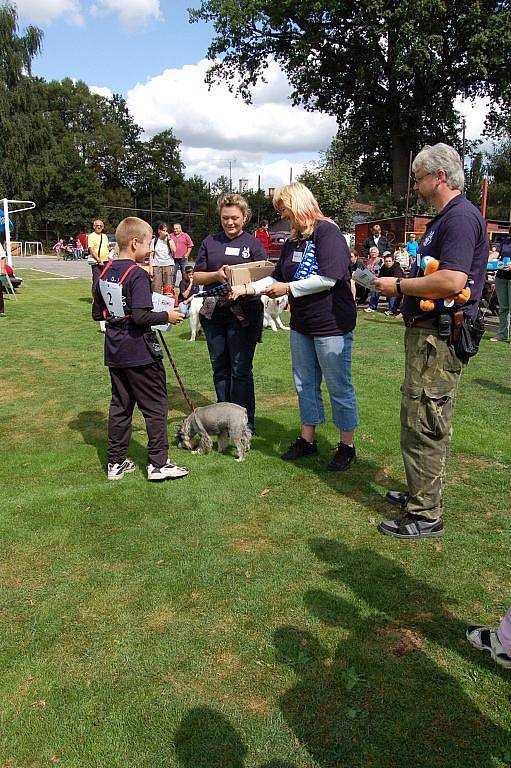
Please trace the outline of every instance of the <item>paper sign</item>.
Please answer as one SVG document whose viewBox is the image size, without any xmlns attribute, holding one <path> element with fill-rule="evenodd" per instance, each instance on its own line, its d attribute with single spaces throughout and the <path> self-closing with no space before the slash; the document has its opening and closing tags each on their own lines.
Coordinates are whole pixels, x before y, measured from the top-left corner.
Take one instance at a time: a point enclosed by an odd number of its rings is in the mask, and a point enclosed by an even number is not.
<svg viewBox="0 0 511 768">
<path fill-rule="evenodd" d="M 99 282 L 101 294 L 109 314 L 116 318 L 124 318 L 125 314 L 123 304 L 122 285 L 101 279 Z"/>
<path fill-rule="evenodd" d="M 152 293 L 153 311 L 158 312 L 167 312 L 175 308 L 175 301 L 173 296 L 168 296 L 154 292 Z M 163 331 L 168 330 L 172 325 L 168 323 L 152 327 L 158 330 Z"/>
<path fill-rule="evenodd" d="M 352 275 L 352 279 L 357 283 L 370 290 L 375 279 L 375 274 L 367 269 L 361 269 L 357 268 Z"/>
</svg>

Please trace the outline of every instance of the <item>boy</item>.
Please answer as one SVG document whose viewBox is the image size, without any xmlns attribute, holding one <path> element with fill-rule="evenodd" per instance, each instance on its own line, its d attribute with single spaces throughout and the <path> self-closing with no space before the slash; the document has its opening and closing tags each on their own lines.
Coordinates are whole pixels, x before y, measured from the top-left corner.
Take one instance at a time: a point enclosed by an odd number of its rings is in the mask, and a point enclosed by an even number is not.
<svg viewBox="0 0 511 768">
<path fill-rule="evenodd" d="M 150 481 L 180 478 L 188 474 L 188 469 L 176 466 L 168 460 L 167 412 L 168 406 L 165 371 L 161 358 L 145 339 L 152 326 L 167 323 L 178 324 L 184 317 L 175 310 L 160 312 L 152 311 L 150 277 L 137 263 L 144 261 L 149 250 L 152 234 L 150 226 L 138 217 L 128 217 L 119 224 L 115 235 L 120 254 L 117 259 L 107 263 L 99 276 L 93 304 L 93 319 L 106 320 L 105 363 L 109 368 L 112 390 L 108 424 L 108 480 L 121 480 L 126 473 L 134 471 L 135 465 L 126 455 L 130 439 L 133 410 L 136 402 L 144 417 L 148 435 L 148 457 L 147 476 Z"/>
</svg>

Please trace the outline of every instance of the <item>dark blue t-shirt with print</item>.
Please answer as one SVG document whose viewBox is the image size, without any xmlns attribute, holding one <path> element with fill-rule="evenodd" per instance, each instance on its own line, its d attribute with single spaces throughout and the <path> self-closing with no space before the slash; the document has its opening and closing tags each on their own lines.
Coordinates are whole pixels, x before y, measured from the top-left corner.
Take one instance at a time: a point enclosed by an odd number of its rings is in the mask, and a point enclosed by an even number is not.
<svg viewBox="0 0 511 768">
<path fill-rule="evenodd" d="M 188 294 L 185 299 L 183 293 L 190 287 L 190 282 L 183 278 L 180 282 L 179 287 L 178 302 L 181 302 L 191 298 L 200 291 L 200 287 L 192 283 L 191 288 Z"/>
<path fill-rule="evenodd" d="M 471 294 L 470 300 L 461 307 L 466 315 L 472 316 L 476 314 L 478 305 L 485 284 L 489 242 L 486 223 L 479 210 L 461 194 L 453 198 L 428 224 L 424 235 L 420 243 L 416 259 L 410 270 L 410 277 L 423 276 L 423 271 L 420 266 L 422 259 L 428 255 L 440 261 L 440 268 L 467 273 Z M 403 315 L 423 319 L 430 319 L 444 311 L 453 311 L 459 307 L 447 308 L 442 300 L 438 300 L 433 311 L 425 313 L 420 308 L 420 297 L 404 296 L 401 311 Z"/>
<path fill-rule="evenodd" d="M 216 271 L 224 265 L 230 266 L 247 262 L 266 260 L 266 252 L 261 242 L 251 235 L 245 232 L 231 239 L 223 231 L 208 236 L 201 243 L 195 265 L 195 272 L 205 271 L 209 272 Z"/>
<path fill-rule="evenodd" d="M 136 326 L 129 318 L 117 319 L 107 315 L 104 356 L 105 366 L 119 368 L 136 367 L 153 363 L 155 359 L 151 356 L 143 337 L 148 328 Z M 134 308 L 149 310 L 153 309 L 150 278 L 147 272 L 137 265 L 127 276 L 122 284 L 123 307 L 125 314 L 129 316 Z M 135 262 L 128 259 L 113 260 L 101 279 L 114 283 L 118 283 L 126 272 Z M 100 305 L 102 312 L 106 307 L 98 284 L 96 291 L 96 299 Z"/>
<path fill-rule="evenodd" d="M 292 282 L 297 279 L 296 274 L 308 242 L 314 243 L 317 269 L 316 274 L 337 280 L 332 288 L 316 293 L 298 297 L 289 296 L 291 312 L 290 326 L 293 330 L 306 335 L 321 337 L 342 335 L 354 329 L 356 322 L 356 307 L 351 290 L 350 275 L 350 254 L 346 241 L 337 225 L 330 221 L 318 221 L 315 226 L 313 234 L 308 238 L 297 241 L 286 240 L 282 248 L 281 255 L 273 276 L 277 281 Z"/>
</svg>

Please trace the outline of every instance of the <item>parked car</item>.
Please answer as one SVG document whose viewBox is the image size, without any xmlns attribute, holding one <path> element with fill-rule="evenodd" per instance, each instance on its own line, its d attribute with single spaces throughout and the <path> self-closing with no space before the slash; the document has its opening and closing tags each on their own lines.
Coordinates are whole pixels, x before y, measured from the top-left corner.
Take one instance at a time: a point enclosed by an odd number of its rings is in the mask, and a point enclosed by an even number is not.
<svg viewBox="0 0 511 768">
<path fill-rule="evenodd" d="M 271 261 L 276 262 L 279 260 L 282 247 L 289 235 L 289 233 L 284 231 L 279 231 L 275 232 L 270 232 L 271 239 L 270 250 L 267 258 Z"/>
</svg>

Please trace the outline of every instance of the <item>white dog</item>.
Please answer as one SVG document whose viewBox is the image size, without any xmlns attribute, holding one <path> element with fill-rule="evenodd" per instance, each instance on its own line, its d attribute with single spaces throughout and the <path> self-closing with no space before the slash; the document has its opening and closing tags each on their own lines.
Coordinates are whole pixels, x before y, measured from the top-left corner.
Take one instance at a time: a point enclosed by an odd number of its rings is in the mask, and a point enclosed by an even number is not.
<svg viewBox="0 0 511 768">
<path fill-rule="evenodd" d="M 190 323 L 191 335 L 189 341 L 194 342 L 196 338 L 197 333 L 203 333 L 200 325 L 199 316 L 200 310 L 203 305 L 203 297 L 194 297 L 190 303 L 190 308 L 189 319 Z"/>
<path fill-rule="evenodd" d="M 289 330 L 289 328 L 283 324 L 280 316 L 287 306 L 288 302 L 287 296 L 284 296 L 274 299 L 262 294 L 261 298 L 264 308 L 264 312 L 263 327 L 269 327 L 276 333 L 278 330 L 277 326 L 284 330 Z"/>
</svg>

